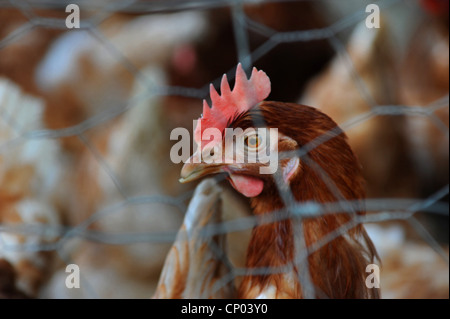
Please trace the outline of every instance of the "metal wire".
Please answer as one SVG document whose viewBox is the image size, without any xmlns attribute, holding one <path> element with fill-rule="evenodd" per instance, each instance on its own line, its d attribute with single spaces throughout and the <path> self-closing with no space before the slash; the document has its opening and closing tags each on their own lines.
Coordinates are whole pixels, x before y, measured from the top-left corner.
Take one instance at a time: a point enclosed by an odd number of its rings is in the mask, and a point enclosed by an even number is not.
<svg viewBox="0 0 450 319">
<path fill-rule="evenodd" d="M 90 225 L 128 207 L 160 203 L 175 207 L 182 212 L 186 211 L 185 200 L 193 194 L 189 192 L 176 197 L 155 195 L 135 197 L 127 192 L 116 173 L 86 136 L 88 131 L 111 121 L 129 110 L 139 102 L 155 95 L 175 95 L 199 98 L 206 97 L 208 90 L 208 83 L 201 89 L 182 87 L 158 87 L 144 76 L 141 70 L 111 43 L 110 39 L 99 30 L 99 25 L 114 13 L 119 12 L 146 14 L 192 10 L 205 10 L 221 7 L 230 7 L 231 11 L 238 58 L 246 69 L 280 44 L 327 39 L 338 55 L 342 57 L 361 96 L 368 105 L 367 112 L 351 119 L 340 126 L 345 131 L 378 116 L 415 116 L 428 118 L 448 138 L 449 128 L 434 114 L 441 109 L 448 109 L 449 98 L 448 94 L 430 105 L 418 106 L 394 105 L 379 105 L 371 95 L 364 80 L 359 74 L 343 43 L 338 38 L 339 34 L 353 27 L 367 16 L 362 6 L 353 13 L 323 29 L 286 32 L 279 32 L 248 17 L 243 9 L 244 4 L 255 2 L 250 0 L 186 1 L 113 1 L 107 2 L 79 1 L 8 1 L 0 0 L 0 7 L 14 7 L 24 14 L 28 21 L 0 40 L 0 51 L 34 29 L 43 27 L 58 29 L 65 28 L 64 20 L 38 17 L 33 9 L 64 8 L 66 4 L 75 2 L 87 10 L 97 12 L 81 25 L 90 36 L 108 51 L 110 55 L 147 89 L 141 95 L 135 96 L 125 105 L 104 110 L 76 125 L 60 129 L 28 130 L 0 145 L 0 155 L 8 157 L 8 152 L 30 140 L 43 139 L 59 139 L 72 136 L 78 137 L 93 156 L 110 179 L 122 197 L 120 201 L 98 211 L 75 227 L 36 225 L 0 225 L 0 233 L 28 236 L 50 232 L 59 237 L 56 241 L 44 244 L 27 244 L 3 246 L 3 249 L 15 251 L 55 251 L 68 263 L 72 262 L 65 248 L 68 241 L 74 238 L 114 245 L 124 245 L 132 243 L 172 243 L 176 236 L 176 232 L 156 232 L 110 233 L 100 230 L 89 229 Z M 295 259 L 303 269 L 309 269 L 307 255 L 317 250 L 357 225 L 362 223 L 406 219 L 421 237 L 448 263 L 448 255 L 414 216 L 418 211 L 448 216 L 448 205 L 439 201 L 450 193 L 448 185 L 426 199 L 368 199 L 364 204 L 367 210 L 379 213 L 362 216 L 356 215 L 346 224 L 324 237 L 307 250 L 305 245 Z M 335 136 L 338 131 L 329 131 L 295 152 L 287 152 L 280 157 L 299 156 L 321 176 L 337 199 L 331 203 L 297 203 L 292 201 L 293 194 L 285 194 L 287 209 L 262 217 L 252 216 L 224 222 L 220 225 L 207 225 L 200 228 L 198 237 L 203 238 L 251 229 L 256 225 L 271 223 L 285 219 L 294 219 L 301 224 L 303 218 L 332 213 L 351 212 L 357 203 L 345 201 L 337 188 L 320 168 L 307 157 L 308 153 Z M 245 275 L 250 270 L 243 268 L 234 268 L 213 287 L 217 291 L 239 276 Z M 298 275 L 305 297 L 313 298 L 315 289 L 307 271 Z M 254 51 L 250 51 L 248 30 L 254 31 L 268 39 Z M 281 273 L 292 269 L 288 267 L 252 269 L 252 274 Z M 224 252 L 217 245 L 209 247 L 231 268 Z M 381 8 L 387 9 L 401 1 L 377 1 Z M 83 278 L 84 286 L 89 287 L 89 295 L 96 298 L 95 289 Z M 234 67 L 226 72 L 230 81 L 234 76 Z M 0 114 L 1 119 L 10 125 L 7 114 Z M 280 195 L 286 191 L 279 188 Z M 272 0 L 259 2 L 281 2 Z M 219 78 L 212 82 L 219 83 Z"/>
</svg>

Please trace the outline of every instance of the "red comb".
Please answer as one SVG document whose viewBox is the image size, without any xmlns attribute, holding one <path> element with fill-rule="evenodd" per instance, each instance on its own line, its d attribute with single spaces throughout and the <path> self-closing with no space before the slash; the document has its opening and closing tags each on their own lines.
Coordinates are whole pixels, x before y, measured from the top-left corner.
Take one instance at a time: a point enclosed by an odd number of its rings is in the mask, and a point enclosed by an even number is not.
<svg viewBox="0 0 450 319">
<path fill-rule="evenodd" d="M 449 1 L 447 0 L 421 0 L 422 6 L 430 13 L 436 15 L 448 15 L 449 5 Z"/>
<path fill-rule="evenodd" d="M 216 128 L 221 132 L 226 128 L 227 122 L 236 115 L 246 111 L 265 99 L 269 95 L 271 88 L 270 80 L 266 73 L 253 68 L 250 79 L 248 79 L 240 63 L 239 63 L 236 70 L 235 85 L 231 92 L 226 75 L 223 76 L 221 82 L 221 95 L 219 95 L 212 84 L 210 84 L 210 95 L 212 103 L 211 109 L 207 102 L 203 100 L 203 113 L 195 129 L 194 138 L 197 144 L 200 144 L 203 131 L 208 128 Z M 202 148 L 211 140 L 205 139 Z"/>
</svg>

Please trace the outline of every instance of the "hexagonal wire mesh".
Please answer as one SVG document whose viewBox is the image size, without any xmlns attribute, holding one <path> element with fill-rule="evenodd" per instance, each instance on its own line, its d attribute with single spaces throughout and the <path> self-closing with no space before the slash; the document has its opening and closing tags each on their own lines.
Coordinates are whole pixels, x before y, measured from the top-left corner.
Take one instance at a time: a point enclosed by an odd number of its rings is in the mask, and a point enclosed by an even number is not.
<svg viewBox="0 0 450 319">
<path fill-rule="evenodd" d="M 174 240 L 192 194 L 192 188 L 177 185 L 179 166 L 169 162 L 170 128 L 186 126 L 200 113 L 200 99 L 208 98 L 208 83 L 218 84 L 222 73 L 233 79 L 236 63 L 241 62 L 247 71 L 254 65 L 268 73 L 273 85 L 271 99 L 309 104 L 320 108 L 333 117 L 348 135 L 351 146 L 363 163 L 369 196 L 363 205 L 370 214 L 353 216 L 349 222 L 334 230 L 296 257 L 299 268 L 308 269 L 308 255 L 359 224 L 378 223 L 384 227 L 370 230 L 383 261 L 385 247 L 417 241 L 418 237 L 442 259 L 437 261 L 430 257 L 427 266 L 443 263 L 448 273 L 448 228 L 435 227 L 448 218 L 448 135 L 448 19 L 435 10 L 424 14 L 419 2 L 376 1 L 381 10 L 381 29 L 373 30 L 365 27 L 367 1 L 333 3 L 329 1 L 75 1 L 81 8 L 81 29 L 67 29 L 64 9 L 71 1 L 0 1 L 4 27 L 0 41 L 0 75 L 10 80 L 2 80 L 0 117 L 2 121 L 0 152 L 2 160 L 0 206 L 1 257 L 9 261 L 16 270 L 19 288 L 33 296 L 56 297 L 151 297 L 169 247 Z M 294 195 L 278 189 L 288 209 L 272 213 L 268 221 L 248 214 L 199 229 L 207 237 L 252 230 L 255 224 L 291 219 L 301 223 L 303 219 L 353 209 L 339 193 L 333 203 L 299 203 L 291 200 Z M 218 290 L 248 271 L 231 263 L 223 248 L 211 243 L 215 256 L 230 267 L 215 285 Z M 317 170 L 333 193 L 333 184 L 321 167 L 311 163 L 308 153 L 329 138 L 328 132 L 288 156 L 297 156 Z M 65 264 L 80 264 L 82 292 L 64 292 Z M 315 297 L 314 288 L 307 272 L 300 272 L 299 279 L 305 297 Z M 403 266 L 409 269 L 415 259 L 410 256 Z M 410 250 L 423 255 L 423 245 Z M 441 281 L 449 281 L 436 272 L 434 280 Z M 264 275 L 281 269 L 261 269 Z M 388 291 L 387 296 L 409 296 Z M 423 73 L 427 84 L 416 80 Z M 447 30 L 446 43 L 439 35 Z M 410 281 L 405 287 L 416 281 L 409 271 Z M 395 284 L 385 286 L 395 291 Z M 441 296 L 432 291 L 429 296 Z"/>
</svg>

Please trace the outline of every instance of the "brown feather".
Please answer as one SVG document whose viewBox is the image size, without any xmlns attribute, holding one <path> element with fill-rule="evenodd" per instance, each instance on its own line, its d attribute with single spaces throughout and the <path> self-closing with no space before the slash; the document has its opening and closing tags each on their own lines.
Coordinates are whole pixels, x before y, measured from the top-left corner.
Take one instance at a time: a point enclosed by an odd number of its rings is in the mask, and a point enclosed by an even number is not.
<svg viewBox="0 0 450 319">
<path fill-rule="evenodd" d="M 331 138 L 309 151 L 307 157 L 300 159 L 302 163 L 300 171 L 291 182 L 291 191 L 298 202 L 312 201 L 328 203 L 340 200 L 359 200 L 365 197 L 364 184 L 359 164 L 347 142 L 345 134 L 338 128 L 336 123 L 323 113 L 311 107 L 282 102 L 263 102 L 256 108 L 236 118 L 232 125 L 244 129 L 264 120 L 268 127 L 278 128 L 279 132 L 297 141 L 301 147 L 322 136 Z M 358 225 L 347 232 L 348 238 L 340 236 L 309 255 L 308 262 L 313 283 L 318 288 L 317 295 L 324 295 L 331 298 L 379 298 L 379 289 L 370 289 L 365 286 L 366 266 L 374 261 L 377 256 L 375 249 L 362 226 Z M 282 221 L 255 227 L 248 249 L 246 266 L 250 268 L 261 267 L 277 267 L 292 264 L 294 259 L 294 226 L 292 220 L 287 219 Z M 344 210 L 338 214 L 334 213 L 315 218 L 308 218 L 302 223 L 307 247 L 311 246 L 325 236 L 352 220 L 352 214 Z M 269 274 L 245 277 L 239 292 L 241 298 L 254 297 L 253 293 L 248 295 L 253 286 L 266 287 L 273 283 L 281 293 L 283 288 L 289 297 L 301 297 L 301 291 L 297 282 L 294 286 L 283 285 L 283 274 Z M 266 179 L 263 192 L 251 200 L 255 215 L 269 214 L 284 207 L 273 179 Z M 329 184 L 311 163 L 317 164 L 336 187 L 341 198 L 334 194 Z M 353 206 L 354 214 L 364 214 L 361 203 Z M 366 243 L 366 249 L 358 241 L 358 237 Z"/>
</svg>

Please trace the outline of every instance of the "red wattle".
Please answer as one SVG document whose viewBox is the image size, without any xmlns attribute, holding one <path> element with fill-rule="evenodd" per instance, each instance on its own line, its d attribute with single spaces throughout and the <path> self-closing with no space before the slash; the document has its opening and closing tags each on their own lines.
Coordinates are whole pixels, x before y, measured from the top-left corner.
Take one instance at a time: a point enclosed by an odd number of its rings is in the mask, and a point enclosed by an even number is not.
<svg viewBox="0 0 450 319">
<path fill-rule="evenodd" d="M 264 184 L 262 180 L 253 177 L 242 175 L 230 174 L 230 180 L 231 184 L 236 190 L 242 194 L 247 197 L 256 197 L 262 192 Z"/>
</svg>

